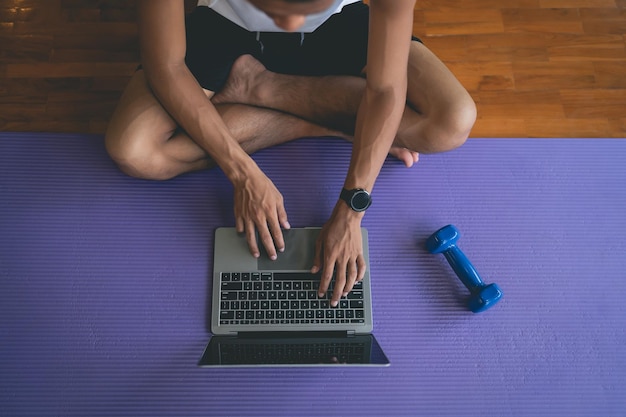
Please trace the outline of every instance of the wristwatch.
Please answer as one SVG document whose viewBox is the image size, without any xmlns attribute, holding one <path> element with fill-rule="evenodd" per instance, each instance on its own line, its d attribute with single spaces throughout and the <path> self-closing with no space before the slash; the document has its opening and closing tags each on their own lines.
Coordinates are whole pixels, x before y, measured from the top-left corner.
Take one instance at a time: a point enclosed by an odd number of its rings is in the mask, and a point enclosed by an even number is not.
<svg viewBox="0 0 626 417">
<path fill-rule="evenodd" d="M 343 188 L 340 194 L 340 199 L 344 200 L 353 211 L 360 212 L 365 211 L 371 205 L 372 201 L 371 195 L 368 191 L 359 188 L 350 190 Z"/>
</svg>

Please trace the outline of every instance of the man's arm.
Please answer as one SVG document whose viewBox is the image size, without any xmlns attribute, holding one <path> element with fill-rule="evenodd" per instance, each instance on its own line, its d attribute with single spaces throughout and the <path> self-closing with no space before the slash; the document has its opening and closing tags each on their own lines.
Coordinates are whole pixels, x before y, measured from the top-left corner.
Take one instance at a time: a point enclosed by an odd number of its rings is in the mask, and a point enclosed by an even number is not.
<svg viewBox="0 0 626 417">
<path fill-rule="evenodd" d="M 184 0 L 140 0 L 138 4 L 140 45 L 142 65 L 148 82 L 154 94 L 164 108 L 198 145 L 202 147 L 221 168 L 234 186 L 236 226 L 240 232 L 245 230 L 251 251 L 257 257 L 259 252 L 254 231 L 259 230 L 259 236 L 270 256 L 276 254 L 275 243 L 279 250 L 283 248 L 284 243 L 280 226 L 288 227 L 287 219 L 280 193 L 233 137 L 215 108 L 185 64 L 186 45 Z"/>
<path fill-rule="evenodd" d="M 407 69 L 412 30 L 415 0 L 370 0 L 370 27 L 368 51 L 366 88 L 358 112 L 351 161 L 344 185 L 346 189 L 362 188 L 371 192 L 377 177 L 396 135 L 406 102 L 407 86 Z M 333 304 L 350 291 L 355 281 L 362 279 L 365 272 L 365 263 L 363 259 L 360 226 L 364 212 L 352 211 L 344 201 L 338 201 L 329 221 L 324 227 L 318 245 L 316 258 L 313 271 L 318 271 L 323 264 L 320 293 L 325 292 L 335 271 L 335 288 L 332 299 Z"/>
</svg>

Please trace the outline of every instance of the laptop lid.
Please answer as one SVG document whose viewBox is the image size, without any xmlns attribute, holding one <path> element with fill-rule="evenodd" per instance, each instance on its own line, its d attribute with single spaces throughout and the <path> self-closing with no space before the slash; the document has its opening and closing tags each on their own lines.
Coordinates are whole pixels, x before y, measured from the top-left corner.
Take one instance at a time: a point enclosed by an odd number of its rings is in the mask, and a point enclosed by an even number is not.
<svg viewBox="0 0 626 417">
<path fill-rule="evenodd" d="M 373 335 L 362 335 L 348 336 L 344 334 L 321 333 L 317 334 L 306 333 L 302 334 L 291 333 L 275 334 L 262 333 L 236 336 L 213 336 L 205 350 L 198 364 L 202 367 L 255 367 L 259 366 L 276 367 L 286 367 L 301 366 L 305 367 L 328 366 L 388 366 L 389 362 Z"/>
</svg>

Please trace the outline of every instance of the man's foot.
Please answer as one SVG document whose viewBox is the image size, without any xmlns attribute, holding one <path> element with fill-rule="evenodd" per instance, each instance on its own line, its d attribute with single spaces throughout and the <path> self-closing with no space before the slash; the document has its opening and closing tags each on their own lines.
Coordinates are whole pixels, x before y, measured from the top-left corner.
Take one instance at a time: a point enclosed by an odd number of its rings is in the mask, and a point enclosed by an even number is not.
<svg viewBox="0 0 626 417">
<path fill-rule="evenodd" d="M 273 73 L 267 70 L 264 65 L 250 55 L 241 55 L 234 63 L 226 83 L 222 89 L 213 96 L 211 100 L 215 104 L 242 104 L 258 106 L 262 106 L 262 96 L 258 87 L 271 85 L 271 77 Z M 392 146 L 389 153 L 404 163 L 406 167 L 410 167 L 417 163 L 419 158 L 419 154 L 403 147 L 396 146 Z M 346 135 L 335 132 L 337 136 L 350 140 Z"/>
<path fill-rule="evenodd" d="M 268 77 L 271 73 L 260 62 L 250 55 L 243 55 L 235 60 L 232 67 L 227 81 L 222 89 L 213 96 L 211 100 L 215 104 L 235 104 L 260 105 L 257 87 L 262 84 L 261 80 L 266 83 Z"/>
<path fill-rule="evenodd" d="M 389 154 L 395 157 L 404 163 L 407 168 L 413 167 L 413 164 L 417 163 L 419 159 L 419 153 L 410 150 L 406 148 L 396 146 L 392 146 L 389 152 Z"/>
</svg>

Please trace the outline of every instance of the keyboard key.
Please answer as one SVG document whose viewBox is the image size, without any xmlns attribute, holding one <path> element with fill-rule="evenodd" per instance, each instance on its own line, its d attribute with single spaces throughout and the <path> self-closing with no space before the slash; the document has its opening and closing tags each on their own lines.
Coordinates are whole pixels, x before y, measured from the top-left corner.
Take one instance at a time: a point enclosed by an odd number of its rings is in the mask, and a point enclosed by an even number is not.
<svg viewBox="0 0 626 417">
<path fill-rule="evenodd" d="M 320 277 L 320 274 L 313 274 L 306 272 L 295 272 L 297 273 L 290 272 L 286 273 L 282 272 L 275 272 L 274 275 L 274 280 L 287 281 L 319 281 Z"/>
<path fill-rule="evenodd" d="M 347 297 L 349 299 L 363 299 L 363 292 L 361 291 L 354 291 L 354 290 L 350 292 Z"/>
<path fill-rule="evenodd" d="M 221 311 L 220 314 L 220 318 L 221 320 L 225 320 L 234 319 L 235 317 L 235 312 L 233 311 Z"/>
<path fill-rule="evenodd" d="M 223 301 L 230 301 L 237 300 L 238 295 L 236 291 L 232 291 L 228 292 L 226 291 L 222 291 L 221 294 L 220 299 Z"/>
<path fill-rule="evenodd" d="M 222 291 L 240 291 L 243 289 L 243 285 L 239 282 L 222 282 Z"/>
</svg>

